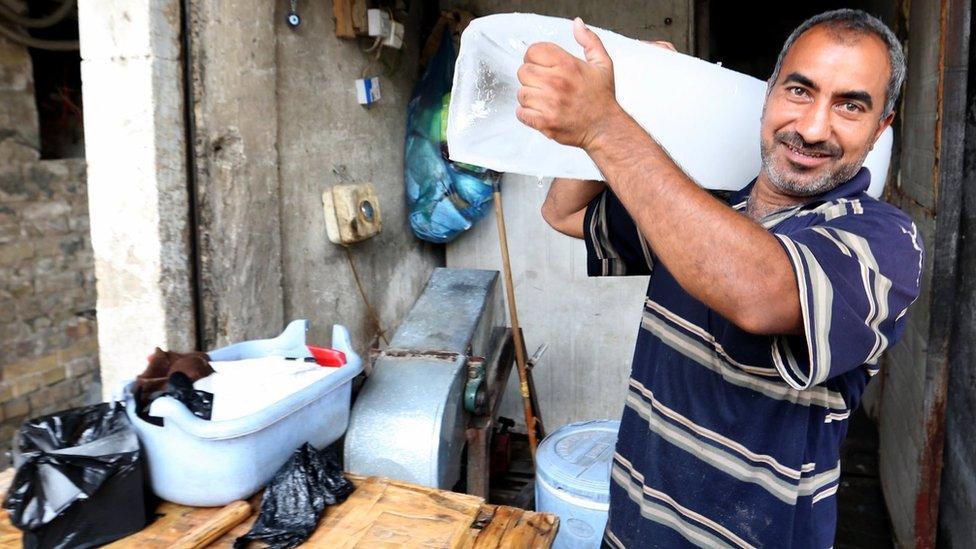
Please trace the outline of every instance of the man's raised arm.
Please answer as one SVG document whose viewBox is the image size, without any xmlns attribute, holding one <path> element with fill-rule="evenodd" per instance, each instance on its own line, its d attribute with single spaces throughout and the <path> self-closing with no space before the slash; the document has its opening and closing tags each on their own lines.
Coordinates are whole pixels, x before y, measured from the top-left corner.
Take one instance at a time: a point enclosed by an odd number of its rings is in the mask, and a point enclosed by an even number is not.
<svg viewBox="0 0 976 549">
<path fill-rule="evenodd" d="M 605 189 L 606 183 L 595 181 L 556 178 L 552 182 L 541 211 L 543 217 L 550 226 L 562 233 L 575 238 L 583 238 L 583 222 L 587 205 L 596 196 Z"/>
<path fill-rule="evenodd" d="M 802 326 L 798 286 L 785 251 L 761 225 L 716 200 L 683 173 L 660 146 L 616 103 L 612 62 L 598 37 L 578 19 L 574 31 L 587 59 L 583 62 L 552 43 L 538 43 L 530 46 L 518 74 L 520 82 L 518 120 L 560 143 L 584 149 L 593 159 L 659 259 L 688 293 L 749 333 L 764 334 L 800 333 Z"/>
</svg>

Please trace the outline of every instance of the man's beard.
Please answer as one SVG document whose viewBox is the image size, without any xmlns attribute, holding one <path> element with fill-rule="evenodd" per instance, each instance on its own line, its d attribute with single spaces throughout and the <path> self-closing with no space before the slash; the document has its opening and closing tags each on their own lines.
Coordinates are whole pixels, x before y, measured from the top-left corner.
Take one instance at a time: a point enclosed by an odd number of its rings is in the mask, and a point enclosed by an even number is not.
<svg viewBox="0 0 976 549">
<path fill-rule="evenodd" d="M 802 197 L 811 197 L 826 193 L 854 177 L 859 170 L 869 151 L 865 151 L 861 158 L 854 162 L 837 165 L 835 169 L 829 170 L 810 181 L 805 182 L 791 173 L 785 173 L 775 166 L 773 160 L 773 151 L 779 142 L 783 142 L 804 152 L 838 156 L 843 153 L 838 146 L 829 143 L 807 144 L 796 131 L 783 131 L 775 133 L 772 143 L 761 142 L 762 169 L 766 174 L 769 180 L 778 190 L 791 196 Z"/>
</svg>

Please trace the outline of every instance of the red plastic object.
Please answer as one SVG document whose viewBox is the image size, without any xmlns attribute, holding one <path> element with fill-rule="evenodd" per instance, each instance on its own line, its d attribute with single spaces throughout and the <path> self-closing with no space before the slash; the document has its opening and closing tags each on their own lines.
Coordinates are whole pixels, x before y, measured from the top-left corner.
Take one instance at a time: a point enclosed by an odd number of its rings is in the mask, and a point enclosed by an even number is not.
<svg viewBox="0 0 976 549">
<path fill-rule="evenodd" d="M 328 348 L 324 348 L 307 345 L 305 345 L 320 366 L 335 367 L 340 367 L 346 364 L 346 357 L 344 353 L 340 351 Z"/>
</svg>

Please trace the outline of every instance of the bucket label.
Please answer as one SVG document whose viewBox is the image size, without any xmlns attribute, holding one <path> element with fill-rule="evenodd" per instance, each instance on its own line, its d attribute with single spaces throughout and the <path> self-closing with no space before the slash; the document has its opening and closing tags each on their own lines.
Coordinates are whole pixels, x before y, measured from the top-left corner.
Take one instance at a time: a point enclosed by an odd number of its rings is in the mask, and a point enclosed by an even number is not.
<svg viewBox="0 0 976 549">
<path fill-rule="evenodd" d="M 560 440 L 555 446 L 555 453 L 567 462 L 585 468 L 598 461 L 603 454 L 615 444 L 616 435 L 604 432 L 583 432 Z"/>
<path fill-rule="evenodd" d="M 578 519 L 574 517 L 575 518 L 569 518 L 566 522 L 568 532 L 578 538 L 582 538 L 584 540 L 588 540 L 596 533 L 594 529 L 590 524 L 583 520 Z"/>
</svg>

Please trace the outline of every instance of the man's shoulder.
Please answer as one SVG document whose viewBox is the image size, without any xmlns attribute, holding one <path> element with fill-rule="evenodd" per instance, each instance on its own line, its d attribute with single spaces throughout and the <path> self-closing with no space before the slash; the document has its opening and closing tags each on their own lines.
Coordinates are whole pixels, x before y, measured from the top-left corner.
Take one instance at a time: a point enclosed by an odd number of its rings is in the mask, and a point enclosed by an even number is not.
<svg viewBox="0 0 976 549">
<path fill-rule="evenodd" d="M 796 218 L 798 222 L 784 232 L 786 236 L 805 243 L 813 253 L 822 261 L 832 260 L 843 261 L 842 257 L 832 255 L 837 252 L 848 258 L 854 258 L 891 276 L 901 273 L 909 279 L 917 279 L 922 266 L 923 246 L 921 235 L 912 219 L 896 206 L 861 193 L 853 196 L 813 204 L 799 212 Z"/>
<path fill-rule="evenodd" d="M 875 233 L 881 235 L 917 231 L 911 218 L 896 206 L 863 193 L 853 196 L 815 203 L 797 213 L 797 217 L 806 221 L 805 226 L 816 225 L 830 226 L 870 236 Z"/>
</svg>

